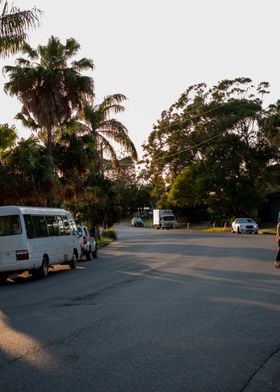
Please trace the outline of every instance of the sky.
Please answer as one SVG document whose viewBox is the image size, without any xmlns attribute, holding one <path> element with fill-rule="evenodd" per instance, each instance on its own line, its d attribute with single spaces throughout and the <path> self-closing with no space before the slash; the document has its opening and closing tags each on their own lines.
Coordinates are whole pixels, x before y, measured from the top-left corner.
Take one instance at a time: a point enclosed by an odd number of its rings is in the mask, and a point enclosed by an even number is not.
<svg viewBox="0 0 280 392">
<path fill-rule="evenodd" d="M 170 107 L 190 85 L 203 82 L 210 86 L 215 85 L 221 80 L 239 77 L 250 77 L 256 86 L 263 81 L 270 82 L 270 94 L 265 99 L 265 105 L 276 102 L 280 97 L 280 0 L 123 0 L 82 0 L 78 1 L 60 0 L 13 0 L 14 4 L 22 9 L 30 9 L 34 6 L 43 11 L 40 27 L 29 32 L 29 42 L 31 46 L 46 45 L 51 35 L 59 38 L 63 44 L 66 39 L 73 37 L 81 46 L 77 59 L 84 57 L 92 59 L 95 66 L 92 76 L 95 84 L 96 103 L 101 102 L 104 97 L 111 94 L 120 93 L 126 95 L 125 112 L 116 117 L 128 128 L 130 138 L 134 143 L 141 158 L 142 148 L 162 112 Z M 21 106 L 16 97 L 9 97 L 1 91 L 6 80 L 1 73 L 0 80 L 0 103 L 1 123 L 16 124 L 20 137 L 27 137 L 31 134 L 13 119 L 19 111 Z M 0 59 L 0 67 L 9 64 L 14 64 L 14 58 Z"/>
</svg>

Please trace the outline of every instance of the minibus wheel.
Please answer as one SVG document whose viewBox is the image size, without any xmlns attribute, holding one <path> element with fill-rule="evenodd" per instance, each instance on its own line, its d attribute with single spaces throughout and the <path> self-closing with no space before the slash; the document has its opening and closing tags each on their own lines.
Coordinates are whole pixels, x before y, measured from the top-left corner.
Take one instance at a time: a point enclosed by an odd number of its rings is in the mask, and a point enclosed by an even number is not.
<svg viewBox="0 0 280 392">
<path fill-rule="evenodd" d="M 8 278 L 8 273 L 2 272 L 4 273 L 0 273 L 0 285 L 4 284 L 7 280 Z"/>
<path fill-rule="evenodd" d="M 69 263 L 69 265 L 71 269 L 75 269 L 77 265 L 78 257 L 76 252 L 74 252 L 72 258 L 72 259 Z"/>
<path fill-rule="evenodd" d="M 46 278 L 48 275 L 48 258 L 45 256 L 44 255 L 41 266 L 38 270 L 38 276 L 42 278 Z"/>
</svg>

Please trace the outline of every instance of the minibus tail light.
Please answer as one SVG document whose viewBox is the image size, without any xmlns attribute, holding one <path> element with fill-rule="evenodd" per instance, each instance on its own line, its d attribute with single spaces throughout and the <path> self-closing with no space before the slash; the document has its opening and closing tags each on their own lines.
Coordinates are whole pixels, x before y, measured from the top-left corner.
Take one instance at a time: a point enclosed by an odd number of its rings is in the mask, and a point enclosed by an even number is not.
<svg viewBox="0 0 280 392">
<path fill-rule="evenodd" d="M 17 250 L 16 253 L 16 260 L 27 260 L 29 259 L 29 255 L 28 250 Z"/>
</svg>

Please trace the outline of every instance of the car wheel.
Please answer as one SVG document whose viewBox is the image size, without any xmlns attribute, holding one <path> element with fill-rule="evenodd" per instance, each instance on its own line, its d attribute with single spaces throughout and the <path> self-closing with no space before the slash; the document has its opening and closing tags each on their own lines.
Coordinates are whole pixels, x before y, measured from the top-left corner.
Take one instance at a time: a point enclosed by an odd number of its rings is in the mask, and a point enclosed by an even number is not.
<svg viewBox="0 0 280 392">
<path fill-rule="evenodd" d="M 71 261 L 70 260 L 69 265 L 70 269 L 76 269 L 78 258 L 77 253 L 74 251 Z"/>
<path fill-rule="evenodd" d="M 239 227 L 237 229 L 237 233 L 240 234 L 241 234 Z"/>
<path fill-rule="evenodd" d="M 85 252 L 86 258 L 87 261 L 91 260 L 91 252 L 89 251 L 87 251 Z"/>
<path fill-rule="evenodd" d="M 98 253 L 97 246 L 96 246 L 94 251 L 92 253 L 93 258 L 97 258 L 98 257 Z"/>
</svg>

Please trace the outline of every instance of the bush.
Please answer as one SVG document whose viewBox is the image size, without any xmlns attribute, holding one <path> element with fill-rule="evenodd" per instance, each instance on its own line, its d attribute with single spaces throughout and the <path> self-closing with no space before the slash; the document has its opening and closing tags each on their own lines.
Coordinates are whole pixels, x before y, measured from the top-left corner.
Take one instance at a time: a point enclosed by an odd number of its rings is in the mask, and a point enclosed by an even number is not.
<svg viewBox="0 0 280 392">
<path fill-rule="evenodd" d="M 107 238 L 113 240 L 117 240 L 117 236 L 116 232 L 112 229 L 104 229 L 102 233 L 101 232 L 101 237 Z"/>
<path fill-rule="evenodd" d="M 100 249 L 112 243 L 112 240 L 108 238 L 103 237 L 99 239 L 97 239 L 97 245 L 98 249 Z"/>
</svg>

